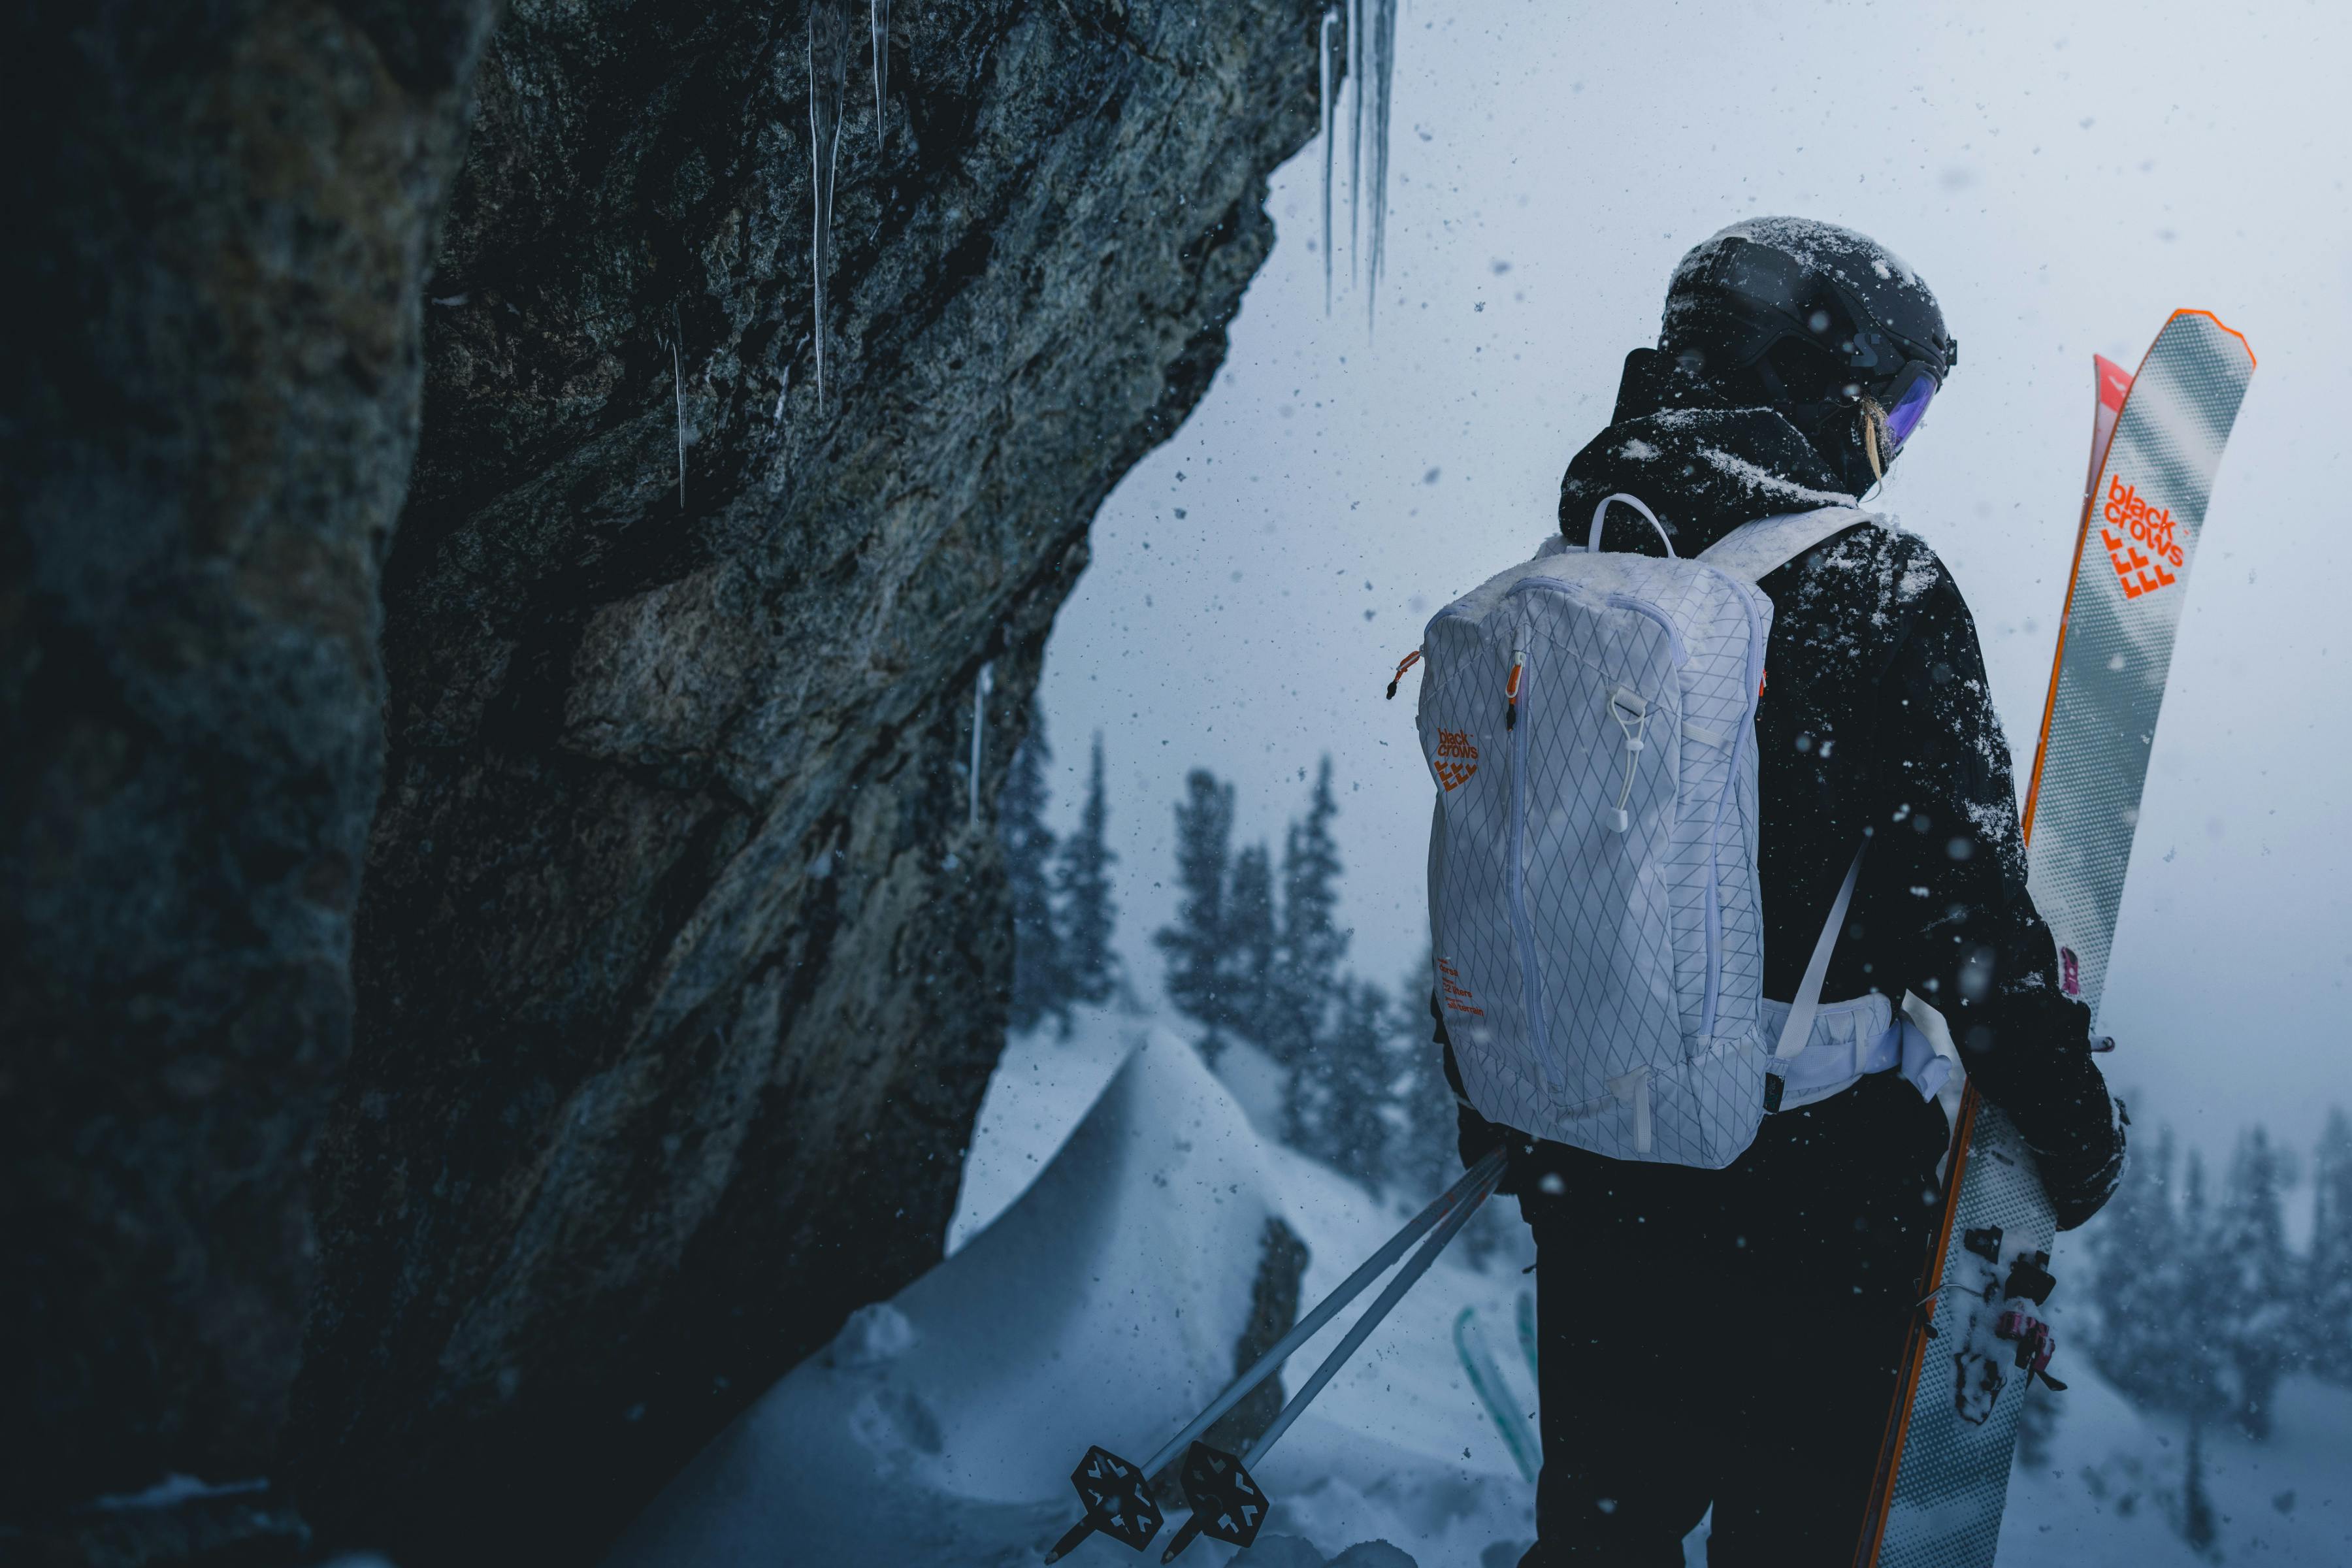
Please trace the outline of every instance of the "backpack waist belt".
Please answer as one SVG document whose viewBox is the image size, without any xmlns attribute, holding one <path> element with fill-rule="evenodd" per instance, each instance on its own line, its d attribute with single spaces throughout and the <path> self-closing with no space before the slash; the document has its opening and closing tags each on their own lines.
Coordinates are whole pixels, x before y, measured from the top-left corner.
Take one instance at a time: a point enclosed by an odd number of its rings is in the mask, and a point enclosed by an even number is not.
<svg viewBox="0 0 2352 1568">
<path fill-rule="evenodd" d="M 1793 1056 L 1775 1064 L 1785 1081 L 1780 1109 L 1784 1111 L 1818 1102 L 1844 1090 L 1868 1074 L 1896 1070 L 1926 1099 L 1934 1099 L 1952 1075 L 1953 1064 L 1937 1055 L 1927 1036 L 1884 994 L 1874 993 L 1852 1000 L 1818 1005 L 1805 1046 Z M 1768 1034 L 1784 1025 L 1792 1005 L 1767 997 L 1760 1003 Z"/>
</svg>

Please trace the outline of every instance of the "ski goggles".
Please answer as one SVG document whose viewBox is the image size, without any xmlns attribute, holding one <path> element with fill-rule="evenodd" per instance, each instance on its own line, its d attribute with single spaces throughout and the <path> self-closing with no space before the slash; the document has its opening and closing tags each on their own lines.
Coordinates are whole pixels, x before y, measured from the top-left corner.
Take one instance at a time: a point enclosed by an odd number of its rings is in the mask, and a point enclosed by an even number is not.
<svg viewBox="0 0 2352 1568">
<path fill-rule="evenodd" d="M 1898 451 L 1920 424 L 1939 385 L 1934 372 L 1922 361 L 1908 361 L 1888 388 L 1889 398 L 1885 409 L 1885 427 L 1889 443 Z"/>
</svg>

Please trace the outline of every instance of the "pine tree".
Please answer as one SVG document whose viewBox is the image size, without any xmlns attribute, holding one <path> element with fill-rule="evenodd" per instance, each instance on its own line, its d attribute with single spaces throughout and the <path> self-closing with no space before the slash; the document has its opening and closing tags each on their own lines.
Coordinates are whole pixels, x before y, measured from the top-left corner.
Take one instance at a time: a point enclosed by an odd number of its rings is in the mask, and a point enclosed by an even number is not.
<svg viewBox="0 0 2352 1568">
<path fill-rule="evenodd" d="M 1316 1135 L 1320 1156 L 1342 1173 L 1377 1191 L 1389 1180 L 1391 1129 L 1388 1114 L 1393 1079 L 1391 1044 L 1393 1009 L 1386 992 L 1375 984 L 1351 979 L 1342 982 L 1330 1028 L 1314 1060 L 1321 1084 Z"/>
<path fill-rule="evenodd" d="M 2013 1458 L 2016 1468 L 2031 1472 L 2048 1467 L 2056 1428 L 2061 1413 L 2060 1403 L 2038 1379 L 2027 1385 L 2023 1392 Z"/>
<path fill-rule="evenodd" d="M 1182 893 L 1175 922 L 1155 933 L 1154 942 L 1168 956 L 1166 991 L 1176 1010 L 1203 1025 L 1208 1032 L 1202 1047 L 1212 1061 L 1222 1047 L 1228 1016 L 1224 995 L 1225 967 L 1221 962 L 1226 943 L 1226 898 L 1234 792 L 1205 770 L 1195 769 L 1187 775 L 1185 798 L 1176 808 L 1178 882 Z"/>
<path fill-rule="evenodd" d="M 2285 1240 L 2281 1189 L 2284 1173 L 2279 1153 L 2259 1126 L 2242 1135 L 2233 1156 L 2211 1242 L 2211 1258 L 2221 1276 L 2220 1338 L 2229 1363 L 2231 1416 L 2248 1436 L 2260 1440 L 2269 1435 L 2275 1388 L 2294 1352 L 2297 1283 Z"/>
<path fill-rule="evenodd" d="M 1286 1068 L 1286 1123 L 1290 1142 L 1329 1162 L 1339 1146 L 1332 1124 L 1335 1096 L 1352 1094 L 1356 1086 L 1341 1086 L 1335 1078 L 1349 1066 L 1328 1054 L 1333 1032 L 1345 1002 L 1346 979 L 1341 970 L 1349 938 L 1337 923 L 1338 884 L 1343 870 L 1329 825 L 1337 814 L 1328 757 L 1320 762 L 1305 818 L 1290 822 L 1285 836 L 1278 949 L 1267 996 L 1269 1014 L 1265 1043 L 1274 1058 Z"/>
<path fill-rule="evenodd" d="M 2176 1235 L 2182 1265 L 2172 1319 L 2173 1376 L 2168 1381 L 2171 1405 L 2188 1415 L 2181 1526 L 2184 1538 L 2201 1552 L 2211 1548 L 2218 1537 L 2218 1527 L 2205 1485 L 2202 1455 L 2204 1426 L 2230 1407 L 2231 1380 L 2221 1332 L 2227 1321 L 2230 1284 L 2210 1259 L 2215 1224 L 2207 1201 L 2205 1170 L 2201 1153 L 2192 1150 L 2186 1158 Z"/>
<path fill-rule="evenodd" d="M 1032 711 L 1029 731 L 1013 756 L 999 799 L 999 835 L 1005 864 L 1015 946 L 1010 1022 L 1014 1029 L 1028 1030 L 1052 1016 L 1067 1023 L 1066 989 L 1047 872 L 1055 840 L 1044 820 L 1048 794 L 1045 769 L 1051 757 L 1042 716 Z"/>
<path fill-rule="evenodd" d="M 1117 915 L 1108 870 L 1118 858 L 1107 845 L 1106 775 L 1102 736 L 1097 732 L 1093 738 L 1087 792 L 1077 833 L 1062 842 L 1054 887 L 1059 901 L 1059 963 L 1066 1004 L 1103 1004 L 1118 994 L 1120 975 L 1114 942 Z"/>
<path fill-rule="evenodd" d="M 2202 1455 L 2202 1419 L 2192 1415 L 2189 1429 L 2184 1463 L 2181 1528 L 2183 1538 L 2200 1552 L 2210 1552 L 2218 1540 L 2219 1531 L 2213 1508 L 2206 1489 Z"/>
<path fill-rule="evenodd" d="M 2224 1335 L 2229 1320 L 2231 1286 L 2213 1262 L 2214 1219 L 2207 1197 L 2206 1173 L 2201 1153 L 2193 1150 L 2186 1157 L 2175 1239 L 2176 1254 L 2158 1272 L 2161 1282 L 2170 1285 L 2171 1300 L 2153 1303 L 2168 1315 L 2169 1375 L 2164 1379 L 2167 1405 L 2189 1415 L 2193 1426 L 2225 1412 L 2232 1403 Z"/>
<path fill-rule="evenodd" d="M 2331 1110 L 2314 1158 L 2315 1212 L 2312 1245 L 2306 1276 L 2306 1353 L 2313 1370 L 2321 1377 L 2352 1385 L 2352 1121 L 2340 1107 Z"/>
<path fill-rule="evenodd" d="M 1267 1047 L 1278 940 L 1272 862 L 1266 845 L 1247 846 L 1234 858 L 1226 906 L 1225 941 L 1221 959 L 1225 1027 L 1236 1037 Z"/>
<path fill-rule="evenodd" d="M 2176 1147 L 2170 1128 L 2160 1129 L 2152 1147 L 2127 1164 L 2124 1183 L 2096 1227 L 2088 1232 L 2094 1265 L 2091 1290 L 2100 1330 L 2088 1351 L 2107 1380 L 2135 1404 L 2158 1408 L 2179 1408 L 2172 1383 L 2178 1376 L 2179 1300 L 2188 1265 L 2179 1247 L 2174 1193 Z"/>
<path fill-rule="evenodd" d="M 1276 1013 L 1266 1043 L 1277 1060 L 1295 1068 L 1308 1063 L 1341 998 L 1342 973 L 1349 937 L 1337 923 L 1338 889 L 1343 869 L 1330 826 L 1338 812 L 1331 785 L 1332 769 L 1328 755 L 1320 760 L 1305 819 L 1291 823 L 1285 837 L 1278 956 L 1270 999 Z"/>
<path fill-rule="evenodd" d="M 1391 1095 L 1401 1124 L 1395 1165 L 1409 1192 L 1434 1194 L 1449 1184 L 1459 1169 L 1456 1102 L 1444 1071 L 1442 1048 L 1434 1043 L 1425 1003 L 1433 966 L 1424 961 L 1400 982 L 1392 1019 L 1399 1038 L 1398 1072 Z"/>
</svg>

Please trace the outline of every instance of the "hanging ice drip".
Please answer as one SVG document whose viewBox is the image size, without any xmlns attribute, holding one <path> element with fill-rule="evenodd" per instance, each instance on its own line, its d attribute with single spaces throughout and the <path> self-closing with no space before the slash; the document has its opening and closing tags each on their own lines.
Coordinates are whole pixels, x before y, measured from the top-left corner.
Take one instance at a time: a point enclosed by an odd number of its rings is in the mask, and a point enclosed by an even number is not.
<svg viewBox="0 0 2352 1568">
<path fill-rule="evenodd" d="M 1318 31 L 1318 72 L 1323 147 L 1321 204 L 1327 312 L 1331 309 L 1335 263 L 1333 202 L 1341 59 L 1344 47 L 1349 135 L 1350 280 L 1365 287 L 1368 327 L 1375 312 L 1378 286 L 1384 269 L 1385 201 L 1398 0 L 1348 0 L 1344 19 L 1339 5 L 1327 6 Z M 1363 209 L 1368 186 L 1370 209 Z"/>
<path fill-rule="evenodd" d="M 830 270 L 830 240 L 839 136 L 847 79 L 850 29 L 847 0 L 815 0 L 808 14 L 809 110 L 811 136 L 813 218 L 812 262 L 815 377 L 819 410 L 824 407 L 826 331 L 827 283 Z"/>
<path fill-rule="evenodd" d="M 838 150 L 856 24 L 854 0 L 814 0 L 808 16 L 808 67 L 812 163 L 814 329 L 816 388 L 820 411 L 824 405 L 826 333 L 825 312 L 831 256 L 831 234 Z M 870 0 L 867 25 L 871 41 L 877 142 L 886 130 L 889 0 Z"/>
</svg>

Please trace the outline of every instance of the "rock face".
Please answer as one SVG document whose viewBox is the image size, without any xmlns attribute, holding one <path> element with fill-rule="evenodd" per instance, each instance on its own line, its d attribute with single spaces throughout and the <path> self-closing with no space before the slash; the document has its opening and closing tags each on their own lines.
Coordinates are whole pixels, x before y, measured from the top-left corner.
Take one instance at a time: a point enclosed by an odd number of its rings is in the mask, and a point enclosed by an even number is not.
<svg viewBox="0 0 2352 1568">
<path fill-rule="evenodd" d="M 9 324 L 0 410 L 0 1556 L 95 1494 L 139 1492 L 173 1470 L 225 1480 L 265 1472 L 277 1458 L 314 1271 L 303 1165 L 351 1039 L 351 923 L 381 763 L 377 574 L 415 454 L 423 374 L 421 296 L 491 1 L 222 0 L 197 8 L 117 0 L 30 0 L 9 21 L 9 236 L 0 258 Z M 238 1500 L 162 1531 L 178 1540 L 301 1536 L 299 1521 L 237 1524 Z M 34 1546 L 60 1561 L 136 1560 L 147 1533 L 130 1514 L 94 1528 L 108 1544 Z"/>
<path fill-rule="evenodd" d="M 1270 243 L 1265 174 L 1314 131 L 1316 5 L 1307 0 L 995 0 L 897 10 L 878 117 L 863 8 L 815 19 L 854 28 L 819 397 L 810 246 L 809 13 L 804 4 L 525 0 L 510 8 L 481 66 L 479 110 L 429 291 L 425 433 L 383 587 L 388 760 L 358 914 L 356 1042 L 317 1165 L 323 1279 L 298 1401 L 304 1506 L 326 1540 L 380 1545 L 421 1563 L 585 1560 L 705 1440 L 861 1304 L 889 1294 L 938 1258 L 983 1080 L 1000 1047 L 1011 953 L 991 808 L 1056 606 L 1084 563 L 1086 526 L 1110 485 L 1194 405 L 1224 353 L 1223 327 Z"/>
</svg>

